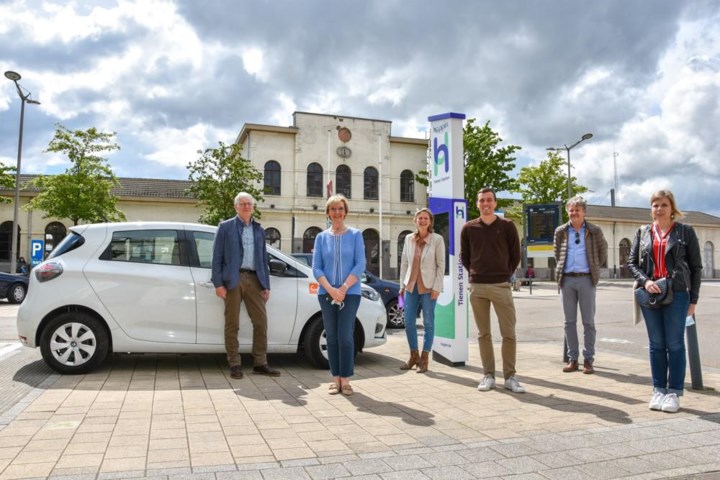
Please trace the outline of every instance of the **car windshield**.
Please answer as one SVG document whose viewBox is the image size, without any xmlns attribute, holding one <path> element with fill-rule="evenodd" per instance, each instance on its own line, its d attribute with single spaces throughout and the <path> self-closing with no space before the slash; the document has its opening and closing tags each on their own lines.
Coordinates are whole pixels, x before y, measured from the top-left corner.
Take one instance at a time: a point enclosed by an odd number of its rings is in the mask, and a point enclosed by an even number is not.
<svg viewBox="0 0 720 480">
<path fill-rule="evenodd" d="M 85 240 L 83 236 L 75 232 L 71 231 L 60 243 L 51 253 L 48 258 L 54 258 L 59 256 L 65 253 L 73 250 L 84 244 Z"/>
</svg>

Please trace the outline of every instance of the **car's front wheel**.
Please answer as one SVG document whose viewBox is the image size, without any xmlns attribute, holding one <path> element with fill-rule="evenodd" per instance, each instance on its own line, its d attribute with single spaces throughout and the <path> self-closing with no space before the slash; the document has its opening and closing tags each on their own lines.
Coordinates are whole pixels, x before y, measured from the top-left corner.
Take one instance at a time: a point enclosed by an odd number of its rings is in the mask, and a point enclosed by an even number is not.
<svg viewBox="0 0 720 480">
<path fill-rule="evenodd" d="M 17 284 L 12 285 L 8 291 L 7 298 L 10 304 L 17 304 L 22 303 L 25 298 L 26 294 L 26 286 L 20 283 L 15 283 Z"/>
<path fill-rule="evenodd" d="M 53 369 L 64 374 L 80 374 L 89 372 L 105 360 L 109 350 L 109 339 L 107 331 L 102 323 L 89 314 L 81 312 L 67 312 L 50 321 L 41 335 L 40 344 L 41 351 L 44 361 Z"/>
<path fill-rule="evenodd" d="M 305 333 L 303 341 L 303 345 L 305 353 L 309 361 L 316 367 L 322 369 L 328 369 L 329 365 L 327 353 L 327 336 L 323 324 L 322 317 L 318 316 L 312 320 Z"/>
<path fill-rule="evenodd" d="M 404 313 L 403 308 L 399 306 L 397 299 L 393 299 L 386 305 L 387 319 L 387 328 L 404 328 L 405 326 Z"/>
</svg>

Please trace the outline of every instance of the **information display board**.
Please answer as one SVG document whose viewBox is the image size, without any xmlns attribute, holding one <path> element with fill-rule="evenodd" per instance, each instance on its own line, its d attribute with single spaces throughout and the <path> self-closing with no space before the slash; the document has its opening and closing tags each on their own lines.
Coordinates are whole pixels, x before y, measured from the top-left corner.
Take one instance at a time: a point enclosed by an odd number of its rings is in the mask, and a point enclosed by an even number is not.
<svg viewBox="0 0 720 480">
<path fill-rule="evenodd" d="M 524 218 L 526 231 L 527 245 L 553 245 L 554 230 L 560 225 L 561 215 L 561 204 L 537 204 L 535 205 L 525 205 L 524 210 Z"/>
</svg>

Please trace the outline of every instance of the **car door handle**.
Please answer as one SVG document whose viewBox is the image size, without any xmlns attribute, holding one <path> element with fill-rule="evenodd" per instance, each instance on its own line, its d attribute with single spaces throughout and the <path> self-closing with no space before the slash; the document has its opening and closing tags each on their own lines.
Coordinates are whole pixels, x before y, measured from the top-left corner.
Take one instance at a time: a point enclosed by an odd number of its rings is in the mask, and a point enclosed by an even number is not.
<svg viewBox="0 0 720 480">
<path fill-rule="evenodd" d="M 200 285 L 206 287 L 211 288 L 215 288 L 213 283 L 211 282 L 201 282 Z"/>
</svg>

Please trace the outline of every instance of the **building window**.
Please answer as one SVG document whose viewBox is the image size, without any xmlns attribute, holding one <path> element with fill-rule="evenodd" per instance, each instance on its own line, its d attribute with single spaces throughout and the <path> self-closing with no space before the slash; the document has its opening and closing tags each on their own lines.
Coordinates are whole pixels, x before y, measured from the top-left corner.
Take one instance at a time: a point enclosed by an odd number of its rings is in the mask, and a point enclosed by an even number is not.
<svg viewBox="0 0 720 480">
<path fill-rule="evenodd" d="M 340 165 L 336 170 L 336 182 L 337 184 L 336 193 L 344 195 L 346 198 L 350 199 L 352 190 L 351 185 L 351 171 L 349 167 L 345 165 Z"/>
<path fill-rule="evenodd" d="M 322 183 L 323 171 L 322 167 L 317 163 L 311 163 L 307 169 L 307 196 L 312 197 L 323 197 L 323 187 Z"/>
<path fill-rule="evenodd" d="M 281 249 L 281 236 L 279 231 L 275 228 L 270 227 L 266 229 L 265 228 L 266 244 L 273 247 L 277 249 Z"/>
<path fill-rule="evenodd" d="M 364 200 L 376 200 L 379 198 L 378 193 L 378 171 L 373 167 L 367 167 L 364 172 Z"/>
<path fill-rule="evenodd" d="M 281 195 L 281 166 L 277 161 L 271 160 L 266 163 L 264 169 L 264 195 Z"/>
<path fill-rule="evenodd" d="M 401 173 L 400 180 L 400 202 L 414 202 L 414 176 L 411 170 L 405 170 Z"/>
<path fill-rule="evenodd" d="M 46 252 L 50 252 L 52 250 L 64 239 L 67 234 L 67 230 L 64 224 L 57 222 L 51 222 L 45 227 L 46 241 Z M 51 236 L 51 240 L 47 239 L 48 234 Z M 48 247 L 47 243 L 50 243 L 49 249 Z"/>
<path fill-rule="evenodd" d="M 363 238 L 365 247 L 366 265 L 366 269 L 377 276 L 382 276 L 379 270 L 380 248 L 380 239 L 377 231 L 373 229 L 367 229 L 363 231 Z"/>
<path fill-rule="evenodd" d="M 314 244 L 316 236 L 323 231 L 317 227 L 310 227 L 303 233 L 303 248 L 302 253 L 312 253 L 314 248 Z"/>
</svg>

